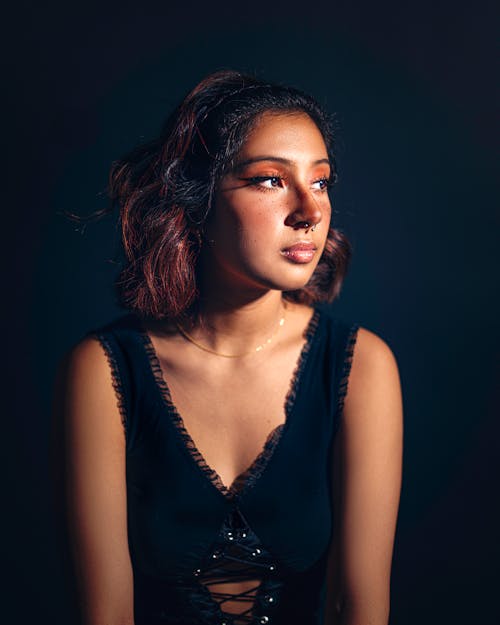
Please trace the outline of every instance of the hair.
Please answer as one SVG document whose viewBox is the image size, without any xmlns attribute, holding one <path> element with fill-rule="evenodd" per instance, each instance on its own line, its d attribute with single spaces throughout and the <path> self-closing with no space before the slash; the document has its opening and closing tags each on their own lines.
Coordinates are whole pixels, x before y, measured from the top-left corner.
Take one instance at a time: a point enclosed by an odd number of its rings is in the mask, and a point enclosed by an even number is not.
<svg viewBox="0 0 500 625">
<path fill-rule="evenodd" d="M 119 304 L 141 316 L 157 319 L 173 319 L 195 314 L 199 296 L 197 284 L 198 265 L 204 224 L 212 208 L 219 181 L 234 165 L 239 152 L 253 127 L 264 113 L 306 113 L 316 124 L 324 139 L 332 169 L 332 180 L 337 178 L 332 120 L 312 97 L 295 88 L 264 82 L 252 76 L 229 70 L 214 73 L 203 79 L 184 99 L 168 118 L 158 138 L 137 148 L 113 164 L 110 172 L 109 193 L 113 207 L 119 207 L 122 239 L 125 262 L 116 282 Z M 324 251 L 309 283 L 299 290 L 285 291 L 282 295 L 289 301 L 307 304 L 332 301 L 338 296 L 351 254 L 350 244 L 341 232 L 330 226 Z"/>
</svg>

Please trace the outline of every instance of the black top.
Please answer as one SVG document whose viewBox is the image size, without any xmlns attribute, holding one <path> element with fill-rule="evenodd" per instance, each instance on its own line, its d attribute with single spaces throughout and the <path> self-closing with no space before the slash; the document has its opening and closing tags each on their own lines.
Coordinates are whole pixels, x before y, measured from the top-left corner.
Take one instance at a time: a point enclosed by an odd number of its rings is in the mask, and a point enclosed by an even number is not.
<svg viewBox="0 0 500 625">
<path fill-rule="evenodd" d="M 195 447 L 172 400 L 151 340 L 136 317 L 126 316 L 92 332 L 102 344 L 110 362 L 126 435 L 126 471 L 129 545 L 134 575 L 135 625 L 292 625 L 321 625 L 326 578 L 325 573 L 333 519 L 331 492 L 332 443 L 339 424 L 358 328 L 358 324 L 348 324 L 336 318 L 329 308 L 316 308 L 305 333 L 305 340 L 286 399 L 286 422 L 272 431 L 261 453 L 228 490 Z M 221 586 L 211 591 L 211 583 L 240 580 L 260 580 L 253 589 L 239 595 L 220 592 Z M 241 615 L 224 613 L 224 600 L 241 600 Z"/>
</svg>

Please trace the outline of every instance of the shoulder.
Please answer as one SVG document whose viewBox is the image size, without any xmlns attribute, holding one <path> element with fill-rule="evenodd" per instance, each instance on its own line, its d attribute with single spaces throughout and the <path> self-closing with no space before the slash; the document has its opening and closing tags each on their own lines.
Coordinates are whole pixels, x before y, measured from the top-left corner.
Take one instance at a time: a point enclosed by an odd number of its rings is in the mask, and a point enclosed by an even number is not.
<svg viewBox="0 0 500 625">
<path fill-rule="evenodd" d="M 110 356 L 106 351 L 101 342 L 96 336 L 90 335 L 82 339 L 68 350 L 59 363 L 56 378 L 56 390 L 59 395 L 63 395 L 67 398 L 85 394 L 89 400 L 91 395 L 102 396 L 107 392 L 111 392 L 113 384 Z"/>
<path fill-rule="evenodd" d="M 61 428 L 67 432 L 74 448 L 82 449 L 87 443 L 95 450 L 99 444 L 109 445 L 121 452 L 124 443 L 125 415 L 119 385 L 109 356 L 97 338 L 88 335 L 71 348 L 60 361 L 54 384 L 53 407 L 56 426 Z"/>
<path fill-rule="evenodd" d="M 97 333 L 90 333 L 71 347 L 65 355 L 64 360 L 68 366 L 75 370 L 79 370 L 91 367 L 95 365 L 102 366 L 106 361 L 105 351 L 99 338 Z"/>
<path fill-rule="evenodd" d="M 395 355 L 385 340 L 373 332 L 363 327 L 357 327 L 355 343 L 355 347 L 353 355 L 353 365 L 358 371 L 362 370 L 366 373 L 384 372 L 388 373 L 392 370 L 397 369 L 397 364 Z"/>
<path fill-rule="evenodd" d="M 356 332 L 355 343 L 352 356 L 352 361 L 344 407 L 345 417 L 353 420 L 358 419 L 364 420 L 368 413 L 377 414 L 382 419 L 392 420 L 397 423 L 401 417 L 401 394 L 399 370 L 394 352 L 384 339 L 373 332 L 363 327 L 359 327 Z"/>
<path fill-rule="evenodd" d="M 124 365 L 126 353 L 132 345 L 136 342 L 142 328 L 140 320 L 134 314 L 125 314 L 87 330 L 81 338 L 69 348 L 59 362 L 56 374 L 56 392 L 79 393 L 85 392 L 89 395 L 106 396 L 113 396 L 121 390 L 122 383 L 121 379 L 127 372 Z"/>
<path fill-rule="evenodd" d="M 355 321 L 337 316 L 330 306 L 318 306 L 317 311 L 324 320 L 323 327 L 331 337 L 333 348 L 341 351 L 345 350 L 345 356 L 352 364 L 352 368 L 361 371 L 368 372 L 397 369 L 396 359 L 394 353 L 385 340 L 373 332 L 361 326 Z"/>
<path fill-rule="evenodd" d="M 95 328 L 88 330 L 82 338 L 68 350 L 62 359 L 59 368 L 76 377 L 88 374 L 95 378 L 102 378 L 108 371 L 113 372 L 117 367 L 116 361 L 131 340 L 139 336 L 143 328 L 139 319 L 133 315 L 123 315 Z"/>
</svg>

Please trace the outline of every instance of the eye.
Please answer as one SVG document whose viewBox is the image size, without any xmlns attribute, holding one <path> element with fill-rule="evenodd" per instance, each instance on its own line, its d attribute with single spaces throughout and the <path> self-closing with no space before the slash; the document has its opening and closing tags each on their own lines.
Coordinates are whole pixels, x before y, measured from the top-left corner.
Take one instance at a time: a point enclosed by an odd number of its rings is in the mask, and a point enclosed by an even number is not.
<svg viewBox="0 0 500 625">
<path fill-rule="evenodd" d="M 279 187 L 283 186 L 283 178 L 279 176 L 256 176 L 245 179 L 249 184 L 266 188 L 267 189 Z"/>
<path fill-rule="evenodd" d="M 272 176 L 262 181 L 263 186 L 276 187 L 281 186 L 281 182 L 282 180 L 281 178 L 276 176 Z"/>
<path fill-rule="evenodd" d="M 329 187 L 331 183 L 330 179 L 326 178 L 322 178 L 313 182 L 313 187 L 318 190 L 324 191 L 325 190 Z"/>
</svg>

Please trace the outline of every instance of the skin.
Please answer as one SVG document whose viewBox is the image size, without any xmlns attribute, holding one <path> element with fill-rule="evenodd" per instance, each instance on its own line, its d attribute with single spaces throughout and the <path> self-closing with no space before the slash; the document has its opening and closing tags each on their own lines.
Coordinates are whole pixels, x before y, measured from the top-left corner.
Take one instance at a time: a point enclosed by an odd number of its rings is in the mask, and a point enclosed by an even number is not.
<svg viewBox="0 0 500 625">
<path fill-rule="evenodd" d="M 232 360 L 202 351 L 167 324 L 152 324 L 148 330 L 170 390 L 172 399 L 199 451 L 227 487 L 249 466 L 261 450 L 269 433 L 285 420 L 284 401 L 304 341 L 303 333 L 313 313 L 309 307 L 288 304 L 283 327 L 278 329 L 278 321 L 283 314 L 282 291 L 305 286 L 316 267 L 325 243 L 331 212 L 326 186 L 330 173 L 325 144 L 317 127 L 306 114 L 266 114 L 262 116 L 245 142 L 236 168 L 221 181 L 214 210 L 206 229 L 206 244 L 200 288 L 204 324 L 188 328 L 196 340 L 212 350 L 232 354 L 249 354 Z M 326 625 L 388 625 L 390 572 L 401 480 L 402 450 L 402 405 L 397 363 L 388 345 L 376 335 L 363 328 L 359 329 L 341 427 L 335 441 L 334 496 L 338 512 L 329 561 Z M 100 344 L 88 338 L 75 347 L 60 370 L 55 415 L 62 424 L 66 461 L 68 513 L 74 560 L 78 563 L 79 591 L 82 600 L 85 625 L 133 625 L 133 578 L 127 539 L 126 516 L 125 440 L 108 364 Z M 285 251 L 296 242 L 313 242 L 316 248 L 308 263 L 291 259 Z M 252 582 L 225 585 L 224 589 L 236 593 L 256 584 Z M 228 601 L 224 610 L 238 612 L 243 608 Z M 260 352 L 253 351 L 271 335 L 273 340 Z M 262 412 L 262 397 L 268 410 Z"/>
<path fill-rule="evenodd" d="M 301 288 L 310 278 L 318 262 L 325 243 L 331 212 L 331 207 L 327 191 L 330 169 L 326 148 L 321 134 L 310 118 L 304 114 L 282 115 L 265 114 L 246 142 L 239 156 L 235 170 L 223 179 L 213 213 L 207 227 L 207 237 L 214 241 L 205 276 L 212 276 L 216 269 L 215 281 L 221 290 L 237 291 L 238 297 L 244 288 L 252 299 L 270 290 L 280 291 Z M 313 242 L 317 247 L 313 262 L 304 264 L 291 263 L 283 251 L 298 242 Z M 204 290 L 211 293 L 212 283 Z"/>
</svg>

